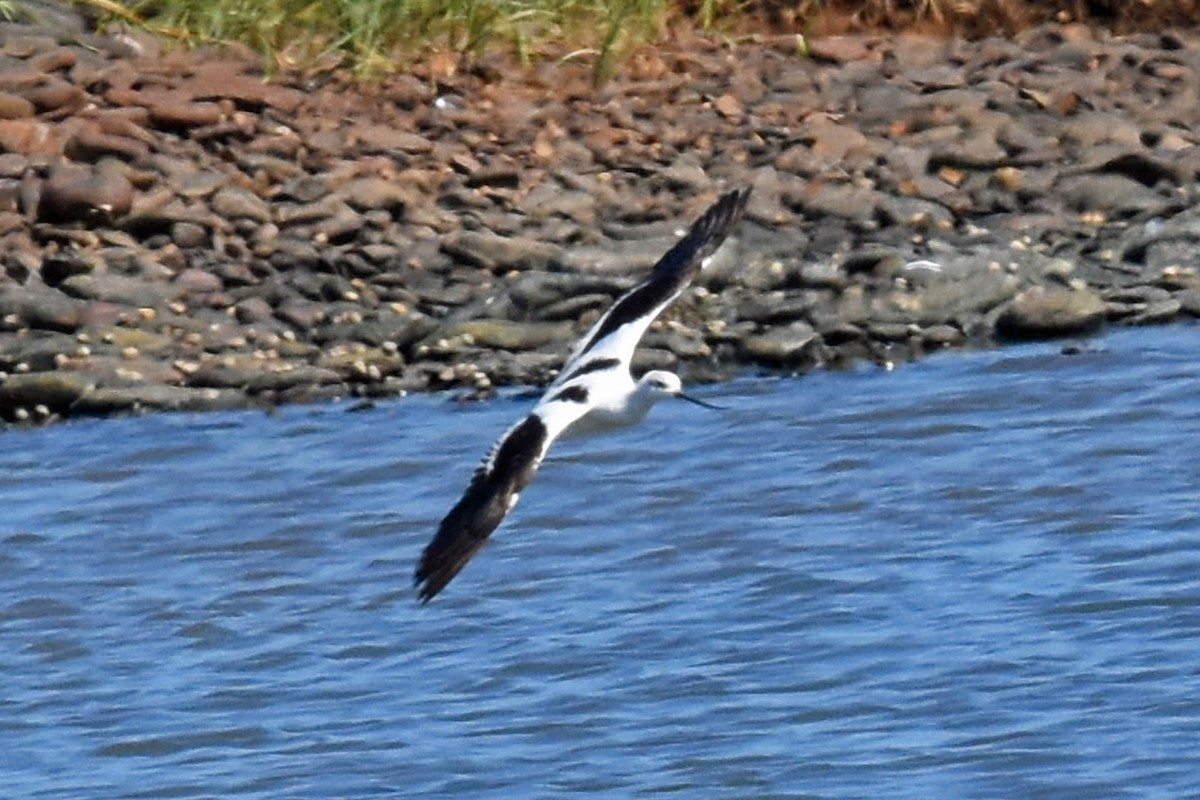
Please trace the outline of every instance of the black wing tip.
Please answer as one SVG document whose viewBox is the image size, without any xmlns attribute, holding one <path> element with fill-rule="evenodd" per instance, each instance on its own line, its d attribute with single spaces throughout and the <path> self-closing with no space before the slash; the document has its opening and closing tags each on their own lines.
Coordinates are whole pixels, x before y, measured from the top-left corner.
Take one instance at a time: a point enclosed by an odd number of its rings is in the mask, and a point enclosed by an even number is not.
<svg viewBox="0 0 1200 800">
<path fill-rule="evenodd" d="M 476 504 L 476 499 L 469 491 L 443 520 L 435 537 L 422 551 L 413 574 L 413 584 L 417 591 L 417 599 L 421 605 L 426 605 L 446 587 L 482 546 L 491 530 L 498 522 L 484 521 L 480 523 L 483 507 Z M 486 531 L 482 537 L 475 536 L 469 527 L 473 524 L 483 524 Z"/>
<path fill-rule="evenodd" d="M 728 206 L 730 210 L 735 212 L 740 217 L 752 192 L 752 186 L 748 185 L 743 187 L 728 191 L 721 196 L 714 205 L 717 206 Z"/>
<path fill-rule="evenodd" d="M 657 267 L 670 265 L 672 269 L 684 264 L 690 264 L 688 271 L 698 270 L 701 261 L 717 251 L 744 214 L 752 189 L 748 186 L 727 192 L 719 197 L 691 226 L 686 235 L 661 258 Z"/>
<path fill-rule="evenodd" d="M 414 573 L 413 584 L 417 591 L 417 600 L 423 606 L 428 604 L 441 590 L 446 585 L 447 581 L 440 582 L 440 586 L 435 580 L 433 571 L 427 567 L 424 555 Z"/>
<path fill-rule="evenodd" d="M 724 194 L 709 208 L 696 224 L 696 227 L 709 229 L 708 236 L 723 239 L 740 220 L 744 214 L 753 187 L 747 186 L 739 189 L 735 189 Z"/>
<path fill-rule="evenodd" d="M 477 537 L 460 527 L 448 528 L 449 515 L 434 540 L 423 550 L 413 574 L 413 584 L 417 591 L 417 600 L 425 606 L 451 582 L 485 543 L 487 536 Z M 498 521 L 493 524 L 489 523 L 494 528 Z"/>
<path fill-rule="evenodd" d="M 414 572 L 413 584 L 417 591 L 417 599 L 421 605 L 426 605 L 444 589 L 483 545 L 484 540 L 461 540 L 448 547 L 436 547 L 436 542 L 424 551 Z"/>
</svg>

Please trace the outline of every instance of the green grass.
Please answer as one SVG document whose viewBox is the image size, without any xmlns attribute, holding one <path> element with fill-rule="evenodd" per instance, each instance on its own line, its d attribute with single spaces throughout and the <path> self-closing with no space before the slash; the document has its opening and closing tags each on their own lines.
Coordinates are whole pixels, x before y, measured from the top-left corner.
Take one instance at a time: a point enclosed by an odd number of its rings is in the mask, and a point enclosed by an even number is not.
<svg viewBox="0 0 1200 800">
<path fill-rule="evenodd" d="M 308 65 L 332 54 L 341 56 L 360 76 L 378 75 L 431 52 L 445 51 L 476 56 L 491 47 L 505 48 L 525 64 L 542 56 L 549 41 L 572 48 L 577 56 L 593 57 L 598 72 L 608 71 L 627 48 L 660 35 L 672 21 L 687 16 L 706 29 L 716 25 L 723 16 L 737 13 L 746 0 L 694 0 L 688 4 L 675 0 L 127 0 L 119 4 L 154 27 L 183 30 L 194 41 L 239 41 L 266 54 L 271 61 Z M 77 0 L 103 8 L 105 0 Z"/>
<path fill-rule="evenodd" d="M 597 79 L 611 76 L 634 45 L 660 40 L 673 25 L 680 24 L 710 32 L 716 29 L 781 33 L 905 27 L 910 24 L 932 24 L 949 32 L 977 36 L 1018 30 L 1051 19 L 1074 18 L 1092 5 L 1075 0 L 73 0 L 98 10 L 109 18 L 144 24 L 150 29 L 191 42 L 241 42 L 265 54 L 269 66 L 308 67 L 337 60 L 361 77 L 377 77 L 442 51 L 475 57 L 488 50 L 505 49 L 523 63 L 562 55 L 592 63 Z M 1194 20 L 1200 0 L 1132 0 L 1115 6 L 1120 12 L 1094 12 L 1097 20 L 1144 17 L 1142 29 Z M 0 0 L 0 17 L 21 6 L 21 0 Z"/>
</svg>

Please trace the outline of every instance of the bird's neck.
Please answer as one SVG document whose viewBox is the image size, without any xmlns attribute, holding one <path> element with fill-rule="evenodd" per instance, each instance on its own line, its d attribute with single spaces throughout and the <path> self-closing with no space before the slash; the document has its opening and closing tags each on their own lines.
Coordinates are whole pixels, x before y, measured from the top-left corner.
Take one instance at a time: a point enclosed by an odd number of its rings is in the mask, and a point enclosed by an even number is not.
<svg viewBox="0 0 1200 800">
<path fill-rule="evenodd" d="M 663 395 L 645 383 L 639 383 L 635 392 L 630 396 L 624 412 L 628 424 L 636 424 L 642 421 L 649 411 Z"/>
</svg>

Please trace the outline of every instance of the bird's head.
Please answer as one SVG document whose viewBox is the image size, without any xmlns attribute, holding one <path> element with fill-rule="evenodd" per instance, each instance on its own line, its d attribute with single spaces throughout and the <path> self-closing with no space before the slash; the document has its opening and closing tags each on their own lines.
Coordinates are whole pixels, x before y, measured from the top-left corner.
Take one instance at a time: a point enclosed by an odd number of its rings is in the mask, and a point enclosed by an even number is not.
<svg viewBox="0 0 1200 800">
<path fill-rule="evenodd" d="M 671 372 L 659 370 L 652 370 L 644 375 L 638 382 L 639 390 L 655 401 L 668 397 L 676 397 L 706 408 L 722 410 L 722 407 L 707 402 L 690 396 L 684 393 L 681 380 L 677 375 Z"/>
</svg>

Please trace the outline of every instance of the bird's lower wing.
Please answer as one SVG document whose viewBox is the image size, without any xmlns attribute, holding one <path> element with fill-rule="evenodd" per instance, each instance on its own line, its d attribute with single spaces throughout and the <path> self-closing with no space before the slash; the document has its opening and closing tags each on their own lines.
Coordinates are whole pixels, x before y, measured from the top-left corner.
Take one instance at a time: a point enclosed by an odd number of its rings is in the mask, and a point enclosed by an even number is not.
<svg viewBox="0 0 1200 800">
<path fill-rule="evenodd" d="M 476 471 L 464 495 L 442 520 L 434 538 L 424 550 L 415 571 L 414 579 L 420 601 L 426 603 L 439 593 L 478 551 L 516 503 L 520 492 L 529 484 L 553 440 L 571 423 L 587 410 L 582 404 L 565 400 L 539 406 L 537 411 L 509 429 Z"/>
</svg>

